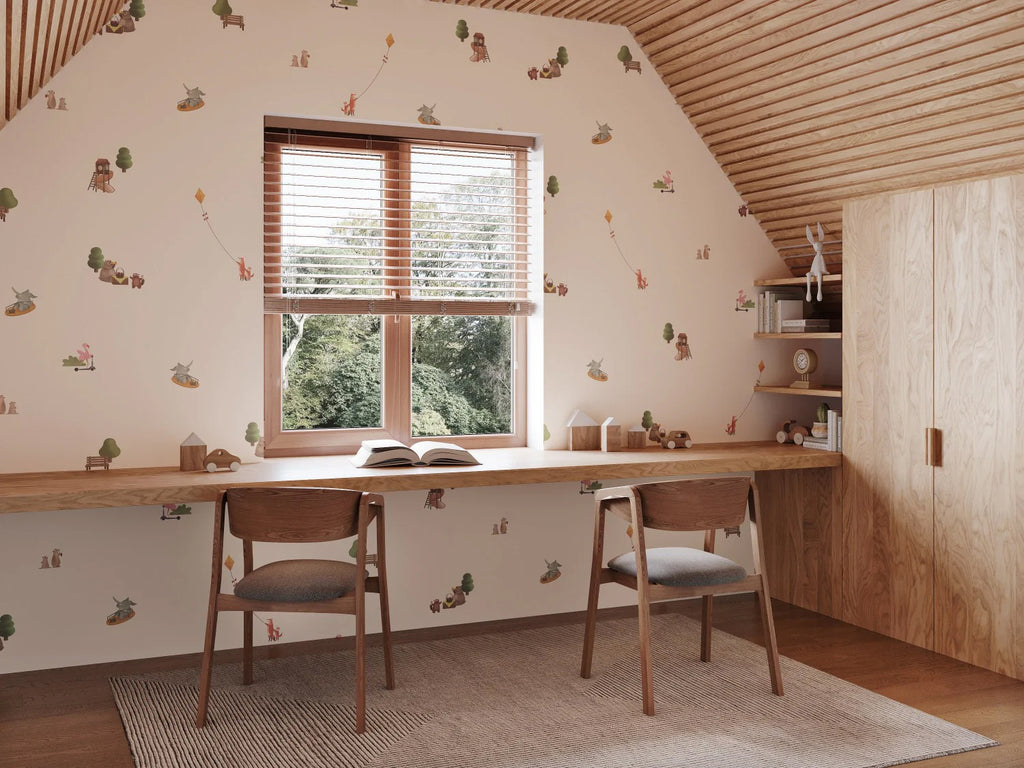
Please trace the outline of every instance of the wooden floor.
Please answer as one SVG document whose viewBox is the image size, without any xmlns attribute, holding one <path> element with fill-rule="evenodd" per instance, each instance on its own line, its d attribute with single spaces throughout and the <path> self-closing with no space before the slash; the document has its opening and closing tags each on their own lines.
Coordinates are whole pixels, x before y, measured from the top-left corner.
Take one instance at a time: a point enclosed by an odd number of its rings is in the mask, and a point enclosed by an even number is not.
<svg viewBox="0 0 1024 768">
<path fill-rule="evenodd" d="M 913 764 L 925 768 L 1021 768 L 1024 764 L 1024 684 L 789 605 L 775 603 L 775 614 L 780 648 L 782 654 L 1002 742 L 998 747 Z M 188 666 L 198 667 L 198 656 L 193 655 L 0 675 L 0 767 L 11 768 L 132 768 L 133 764 L 107 679 L 111 675 L 136 673 Z M 756 642 L 760 641 L 759 614 L 750 596 L 716 598 L 715 627 Z M 326 640 L 268 649 L 275 656 L 323 650 Z M 495 623 L 464 628 L 439 628 L 447 632 L 471 633 L 480 630 L 493 631 Z M 681 611 L 697 618 L 698 601 L 688 601 Z M 497 623 L 510 628 L 522 628 L 524 621 Z M 396 639 L 423 637 L 422 633 L 404 633 Z M 235 652 L 225 652 L 223 661 L 235 657 Z M 565 620 L 551 619 L 543 623 L 560 623 Z"/>
</svg>

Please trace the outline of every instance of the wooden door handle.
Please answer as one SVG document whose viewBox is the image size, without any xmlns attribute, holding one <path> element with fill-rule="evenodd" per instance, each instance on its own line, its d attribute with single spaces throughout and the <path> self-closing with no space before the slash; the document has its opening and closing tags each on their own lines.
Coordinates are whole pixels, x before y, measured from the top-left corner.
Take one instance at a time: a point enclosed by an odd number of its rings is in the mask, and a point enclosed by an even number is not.
<svg viewBox="0 0 1024 768">
<path fill-rule="evenodd" d="M 927 466 L 942 467 L 942 435 L 941 430 L 934 428 L 926 428 L 926 453 L 925 462 Z"/>
</svg>

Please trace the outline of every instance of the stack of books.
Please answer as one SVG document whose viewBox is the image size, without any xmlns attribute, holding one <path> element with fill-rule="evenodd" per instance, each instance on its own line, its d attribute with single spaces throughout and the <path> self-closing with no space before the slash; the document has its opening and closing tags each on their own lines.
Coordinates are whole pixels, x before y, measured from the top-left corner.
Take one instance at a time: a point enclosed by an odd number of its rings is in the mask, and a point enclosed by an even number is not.
<svg viewBox="0 0 1024 768">
<path fill-rule="evenodd" d="M 830 331 L 830 320 L 826 318 L 797 318 L 793 319 L 784 319 L 780 321 L 780 332 L 785 333 L 801 333 L 824 332 Z"/>
<path fill-rule="evenodd" d="M 781 325 L 784 321 L 794 319 L 801 319 L 803 315 L 805 289 L 797 286 L 776 286 L 757 295 L 758 321 L 758 333 L 781 333 Z"/>
<path fill-rule="evenodd" d="M 827 436 L 823 438 L 819 438 L 811 436 L 804 436 L 802 446 L 809 448 L 838 452 L 842 452 L 842 417 L 840 413 L 834 410 L 828 411 L 827 430 Z"/>
</svg>

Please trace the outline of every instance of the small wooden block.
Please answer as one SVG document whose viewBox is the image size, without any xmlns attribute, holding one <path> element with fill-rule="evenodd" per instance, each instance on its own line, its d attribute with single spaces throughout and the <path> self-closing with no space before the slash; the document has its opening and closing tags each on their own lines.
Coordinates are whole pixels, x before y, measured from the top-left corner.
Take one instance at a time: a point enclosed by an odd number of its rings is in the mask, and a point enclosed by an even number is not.
<svg viewBox="0 0 1024 768">
<path fill-rule="evenodd" d="M 599 450 L 601 446 L 600 424 L 592 426 L 583 426 L 569 427 L 569 433 L 568 450 Z"/>
<path fill-rule="evenodd" d="M 601 450 L 605 452 L 617 451 L 621 449 L 621 425 L 605 423 L 601 427 Z"/>
<path fill-rule="evenodd" d="M 646 430 L 630 430 L 627 432 L 626 447 L 630 449 L 641 449 L 645 448 L 647 444 L 648 434 Z"/>
<path fill-rule="evenodd" d="M 180 471 L 191 471 L 202 470 L 205 468 L 203 463 L 207 452 L 207 447 L 204 445 L 182 445 L 180 448 L 180 462 L 179 467 Z"/>
</svg>

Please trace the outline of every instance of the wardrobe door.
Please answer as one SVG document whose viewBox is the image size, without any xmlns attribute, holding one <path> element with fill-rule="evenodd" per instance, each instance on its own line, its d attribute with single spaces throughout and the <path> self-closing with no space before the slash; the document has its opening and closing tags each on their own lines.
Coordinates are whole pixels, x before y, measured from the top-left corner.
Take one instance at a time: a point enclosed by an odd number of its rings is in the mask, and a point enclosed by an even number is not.
<svg viewBox="0 0 1024 768">
<path fill-rule="evenodd" d="M 935 424 L 943 433 L 943 464 L 935 470 L 935 650 L 1017 678 L 1024 678 L 1024 177 L 1015 176 L 936 189 L 935 328 Z"/>
<path fill-rule="evenodd" d="M 925 191 L 851 201 L 844 206 L 843 321 L 843 572 L 842 619 L 924 647 L 933 646 L 932 541 L 932 469 L 924 464 L 925 431 L 932 423 L 932 192 Z"/>
</svg>

